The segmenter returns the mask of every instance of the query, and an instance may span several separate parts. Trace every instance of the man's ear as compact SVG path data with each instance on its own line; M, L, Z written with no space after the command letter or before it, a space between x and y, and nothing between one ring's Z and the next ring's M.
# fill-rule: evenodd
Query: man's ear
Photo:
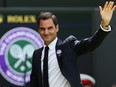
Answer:
M40 34L40 29L38 27L38 31Z
M59 25L57 23L56 27L58 33L59 30Z

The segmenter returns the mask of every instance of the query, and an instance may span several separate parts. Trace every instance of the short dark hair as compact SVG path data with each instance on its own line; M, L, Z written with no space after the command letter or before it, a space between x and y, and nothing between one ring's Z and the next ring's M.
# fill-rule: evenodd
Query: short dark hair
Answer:
M52 19L55 26L59 23L58 22L57 18L53 13L49 12L41 12L38 18L38 26L39 24L41 19L44 20L50 19L51 18Z

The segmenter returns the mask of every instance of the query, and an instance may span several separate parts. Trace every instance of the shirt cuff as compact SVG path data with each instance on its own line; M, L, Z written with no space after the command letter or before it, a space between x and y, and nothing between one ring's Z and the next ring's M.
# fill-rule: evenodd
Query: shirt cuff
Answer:
M106 27L108 28L106 29L104 29L101 25L100 23L100 27L103 31L107 32L111 31L111 26L110 25Z

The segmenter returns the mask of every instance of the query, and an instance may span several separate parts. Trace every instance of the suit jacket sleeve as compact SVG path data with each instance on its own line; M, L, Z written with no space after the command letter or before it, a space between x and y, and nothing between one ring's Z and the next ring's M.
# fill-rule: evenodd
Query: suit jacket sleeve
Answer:
M92 51L98 47L103 41L109 32L107 32L103 31L101 28L97 30L91 37L80 40L82 41L77 40L74 36L70 36L71 40L70 43L71 45L69 46L73 46L73 48L76 52L78 55L84 54L88 52Z
M30 87L38 87L37 81L38 82L36 67L36 61L38 60L35 60L36 56L35 58L36 53L35 55L36 52L34 51L33 55L32 66L32 70L30 78L31 79L30 83Z

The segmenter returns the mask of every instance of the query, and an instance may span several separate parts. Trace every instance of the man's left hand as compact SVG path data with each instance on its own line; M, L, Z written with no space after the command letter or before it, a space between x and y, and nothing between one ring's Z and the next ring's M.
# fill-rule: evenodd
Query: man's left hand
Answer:
M113 1L107 2L109 1L107 1L102 9L101 5L100 7L99 5L100 10L100 14L102 19L101 25L105 30L108 25L109 25L112 18L113 13L116 7L116 4L115 6Z

